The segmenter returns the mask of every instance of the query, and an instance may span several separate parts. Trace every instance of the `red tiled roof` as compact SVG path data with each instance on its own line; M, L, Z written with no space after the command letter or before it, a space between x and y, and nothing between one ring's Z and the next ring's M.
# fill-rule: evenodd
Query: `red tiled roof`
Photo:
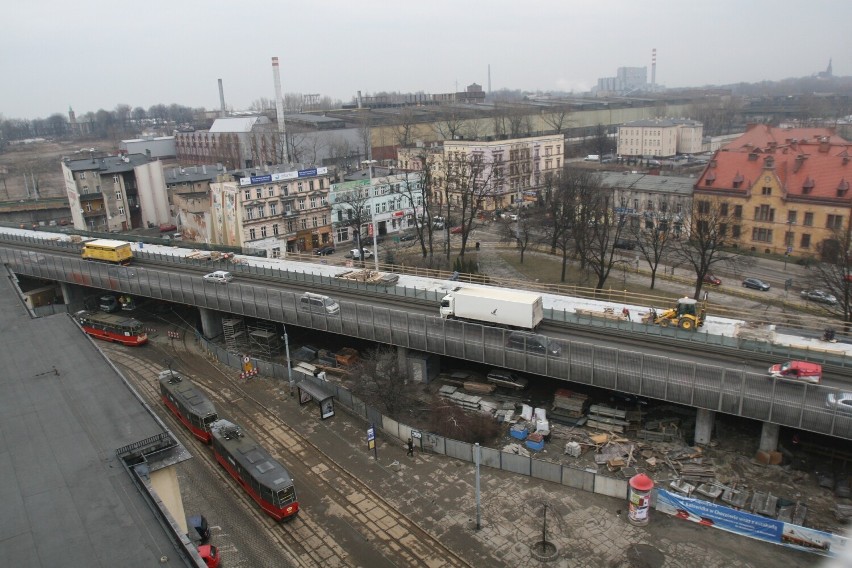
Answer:
M833 199L852 203L852 197L847 190L838 196L838 191L848 187L852 177L852 143L844 141L840 144L798 143L794 146L760 152L734 151L718 151L702 174L695 186L696 191L741 191L749 189L764 175L764 167L769 159L772 163L772 170L789 196L805 196L816 199ZM802 192L805 185L811 189L807 192Z
M743 151L747 152L753 149L767 149L774 145L775 147L790 146L793 140L797 142L817 142L821 138L828 138L828 142L832 144L849 144L846 140L835 134L832 128L779 128L761 124L754 124L749 126L746 132L741 136L722 147L720 151Z

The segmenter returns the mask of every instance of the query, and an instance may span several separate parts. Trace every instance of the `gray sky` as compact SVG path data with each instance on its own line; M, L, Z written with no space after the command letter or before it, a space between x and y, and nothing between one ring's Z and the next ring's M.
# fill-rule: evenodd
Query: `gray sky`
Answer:
M831 57L835 75L850 75L852 2L832 0L582 0L430 0L426 2L388 1L292 0L153 0L137 3L84 0L24 0L5 7L0 42L0 114L8 118L43 118L72 106L78 114L123 104L147 108L158 103L219 108L217 78L223 79L227 105L240 110L259 97L274 98L270 57L280 57L283 92L317 93L350 102L357 91L452 92L474 82L487 88L490 63L492 89L587 91L601 77L614 76L618 67L647 67L650 81L652 48L657 48L657 83L672 87L772 80L809 75L824 69Z

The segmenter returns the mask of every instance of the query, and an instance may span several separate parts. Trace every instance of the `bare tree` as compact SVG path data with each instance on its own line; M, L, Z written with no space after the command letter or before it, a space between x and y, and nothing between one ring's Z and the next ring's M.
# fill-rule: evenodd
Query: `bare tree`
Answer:
M742 257L736 250L724 247L729 237L737 240L743 230L741 210L716 195L696 194L693 199L693 203L685 223L688 234L675 242L672 248L673 258L680 264L684 264L694 271L696 278L694 299L699 299L705 276L712 273L712 268L720 264L736 265Z
M261 112L268 110L275 110L275 100L267 97L261 97L254 100L249 106L249 110Z
M640 256L647 264L651 272L651 289L655 288L656 275L662 260L668 257L681 231L682 223L682 217L673 199L666 196L658 200L654 211L647 211L644 216L639 216L638 212L620 214L626 216L627 226L626 233L635 244Z
M397 123L393 126L394 136L394 141L397 146L404 148L412 146L414 141L413 137L416 118L415 111L410 107L403 107L397 116Z
M813 268L817 275L815 280L818 286L835 296L837 304L821 304L827 312L841 317L846 324L846 330L850 330L849 322L852 322L852 251L852 232L848 229L834 230L830 238L823 241L820 245L820 250L822 261Z
M407 378L406 373L399 368L399 359L395 349L388 346L380 346L366 352L363 357L351 370L349 377L353 384L352 390L354 394L369 404L381 410L386 414L395 418L399 419L404 411L410 410L414 402L414 386Z
M465 122L464 118L456 107L449 107L441 111L438 119L432 125L435 132L441 139L448 140L456 140L461 138Z
M437 162L424 149L419 158L424 168L417 172L405 172L403 182L399 184L399 193L402 197L404 206L411 207L414 211L415 230L423 258L432 257L434 250L433 231L434 227L433 220L433 208L440 207L433 202L436 189L434 173Z
M570 117L571 113L571 107L568 105L561 105L552 107L542 114L541 117L544 123L551 127L555 133L560 134L564 132L568 128L571 123Z
M509 243L514 242L520 255L520 263L523 264L526 250L541 238L542 234L538 229L545 220L545 215L544 210L540 208L527 209L519 208L517 219L503 224L501 228L501 241Z
M363 251L362 240L362 231L364 226L371 222L372 218L369 206L372 188L367 180L347 189L338 189L334 195L334 208L337 218L333 222L335 229L342 228L347 228L352 231L356 247L359 251ZM364 261L364 255L360 254L362 265Z
M470 233L487 197L492 196L492 181L493 169L481 152L447 152L444 159L443 188L447 223L445 228L447 240L446 256L450 259L451 218L459 219L462 243L459 257L464 257Z

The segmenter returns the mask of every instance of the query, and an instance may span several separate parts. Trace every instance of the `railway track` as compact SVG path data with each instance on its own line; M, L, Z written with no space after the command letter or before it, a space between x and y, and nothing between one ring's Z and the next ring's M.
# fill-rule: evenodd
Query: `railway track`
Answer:
M166 366L159 362L173 355L172 348L181 351L181 371L190 376L196 385L206 391L223 417L230 418L248 430L271 454L288 468L296 481L296 488L302 508L297 518L282 524L276 523L264 514L215 461L210 450L191 436L184 436L196 455L212 468L228 487L237 493L241 506L250 508L274 542L279 543L296 566L418 566L439 567L471 566L459 556L384 499L378 492L323 452L306 437L280 419L275 411L233 380L233 370L224 371L216 365L191 351L186 344L186 333L183 338L165 350L156 343L137 353L126 348L110 345L102 348L114 362L127 370L140 392L172 428L183 433L183 425L160 404L156 375Z

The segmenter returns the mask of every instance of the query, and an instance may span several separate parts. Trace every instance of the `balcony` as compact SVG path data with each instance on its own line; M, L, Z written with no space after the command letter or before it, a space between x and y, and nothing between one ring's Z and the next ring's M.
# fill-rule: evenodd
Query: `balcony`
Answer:
M87 219L92 218L98 217L102 217L106 215L106 209L97 209L90 211L83 211L83 217Z
M101 202L103 199L103 193L97 192L93 192L95 193L81 194L79 196L79 200L82 202L88 202L100 200Z

